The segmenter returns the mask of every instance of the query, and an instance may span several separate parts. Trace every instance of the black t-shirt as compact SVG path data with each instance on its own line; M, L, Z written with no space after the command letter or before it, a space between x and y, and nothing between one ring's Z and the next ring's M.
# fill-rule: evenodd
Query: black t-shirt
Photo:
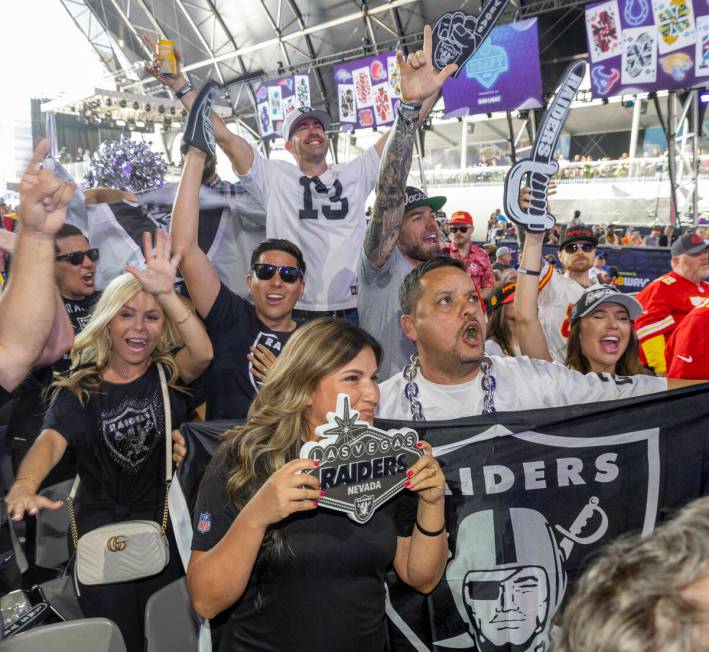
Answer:
M70 319L75 335L81 332L87 325L91 317L91 312L102 293L97 291L87 297L79 300L73 300L62 297L66 311ZM57 361L54 366L54 371L63 372L69 368L70 364L70 355L67 351L61 360Z
M140 378L125 384L115 384L103 381L98 392L92 394L84 409L74 394L62 388L53 400L46 415L43 428L51 428L59 432L76 451L78 471L81 480L78 492L78 501L82 507L92 508L113 507L123 505L133 508L152 508L162 504L164 499L165 459L165 430L164 409L158 372L155 364ZM178 428L185 416L188 396L171 388L169 389L173 429Z
M220 651L257 650L279 652L286 650L330 650L359 652L385 650L385 574L395 555L398 536L411 536L417 508L417 496L407 492L397 496L378 510L366 525L357 525L343 514L323 508L297 513L280 523L290 554L261 573L257 586L253 575L240 599L234 606L221 640ZM228 499L225 488L228 475L227 457L220 451L205 473L195 510L192 550L207 551L221 540L237 516L237 510ZM264 602L261 608L256 607L256 596L259 591Z
M279 355L290 336L291 332L276 332L271 330L257 318L255 307L222 284L218 295L204 322L213 347L214 359L206 375L207 420L228 419L243 419L260 384L253 375L247 356L251 346L264 345L275 355Z
M70 355L67 351L60 359L50 366L32 371L23 381L13 394L15 399L8 425L8 431L12 439L12 445L16 452L19 462L39 434L47 406L45 391L51 384L55 372L63 373L70 368ZM89 322L91 310L100 297L100 291L80 300L62 298L66 310L71 322L75 335L81 332ZM58 480L65 479L54 474L53 479Z

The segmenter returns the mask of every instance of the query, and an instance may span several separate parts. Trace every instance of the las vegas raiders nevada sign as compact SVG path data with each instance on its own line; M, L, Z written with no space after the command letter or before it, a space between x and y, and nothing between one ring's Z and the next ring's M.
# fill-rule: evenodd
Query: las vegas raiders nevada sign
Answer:
M319 499L319 506L343 512L358 524L364 524L372 517L377 508L404 489L405 471L423 454L415 447L419 440L417 432L410 429L382 431L359 419L359 412L351 410L348 395L338 394L336 412L327 414L328 423L316 427L316 434L323 439L305 443L300 452L300 457L319 461L319 467L305 471L317 476L325 495Z

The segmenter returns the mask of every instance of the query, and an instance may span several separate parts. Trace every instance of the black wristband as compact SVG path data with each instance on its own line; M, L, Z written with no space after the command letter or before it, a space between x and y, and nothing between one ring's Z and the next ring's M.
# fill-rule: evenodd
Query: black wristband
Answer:
M525 268L519 267L518 266L517 272L526 275L535 276L539 276L541 275L541 271L529 270Z
M419 524L418 520L415 521L415 526L419 531L422 534L428 537L436 537L442 534L446 529L445 523L439 530L434 531L430 531L425 529Z
M181 99L183 97L188 93L193 90L192 86L188 81L186 84L176 91L174 92L175 96L177 99Z
M397 106L397 112L400 117L410 123L414 123L418 122L419 118L419 113L421 105L410 104L400 101Z

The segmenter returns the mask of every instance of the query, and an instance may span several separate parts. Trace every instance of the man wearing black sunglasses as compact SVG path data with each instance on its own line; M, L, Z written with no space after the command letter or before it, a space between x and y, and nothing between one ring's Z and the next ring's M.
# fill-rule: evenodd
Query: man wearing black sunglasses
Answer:
M54 234L54 274L59 295L72 326L74 335L82 331L89 322L92 308L101 294L95 290L94 278L99 251L90 247L89 242L80 229L73 225L65 224ZM40 432L44 411L47 407L45 390L49 387L55 372L64 372L70 367L70 355L68 351L52 365L34 370L15 391L15 401L9 417L8 428L16 468ZM68 456L52 469L45 483L45 487L72 477L76 472L74 462Z
M539 277L539 317L547 342L548 348L553 360L564 363L566 356L570 326L569 318L571 309L581 296L585 288L594 283L588 272L593 267L598 240L591 228L583 224L568 225L561 233L559 248L559 259L564 268L563 274L556 273L551 265L542 260L542 252L544 233L527 232L518 273Z
M293 308L304 292L304 275L306 268L302 253L296 245L287 240L271 239L264 241L251 253L250 270L246 280L253 304L232 291L221 281L212 263L199 246L198 235L200 185L206 154L191 145L186 152L181 180L172 214L171 231L173 248L184 247L184 253L180 269L197 311L204 321L213 346L214 360L205 378L208 419L245 418L251 401L269 369L298 324L293 318Z
M95 288L95 280L96 264L99 258L99 249L91 248L88 240L78 227L66 223L55 236L55 276L59 292L76 333L80 332L86 325L90 317L90 311L100 295Z

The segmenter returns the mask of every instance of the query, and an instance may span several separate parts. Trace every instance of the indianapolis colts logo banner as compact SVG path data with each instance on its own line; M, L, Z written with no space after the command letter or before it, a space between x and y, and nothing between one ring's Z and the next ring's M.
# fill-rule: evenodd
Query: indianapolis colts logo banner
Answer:
M559 167L554 157L558 140L577 92L585 74L586 64L583 60L568 65L554 98L543 116L533 147L531 157L518 162L509 170L505 179L504 198L504 210L509 219L530 231L543 231L551 229L555 224L555 217L549 213L547 195L549 182ZM532 195L530 208L523 209L519 202L520 184L528 176Z
M432 28L433 51L433 63L440 71L450 64L455 64L459 65L456 77L464 65L477 51L488 36L503 12L509 0L488 0L482 7L479 13L475 15L467 14L461 11L450 11L443 14L437 19Z
M610 403L494 415L438 424L383 421L379 427L416 427L432 448L446 476L446 521L448 533L449 559L441 584L428 596L420 596L390 574L387 610L393 651L454 650L541 652L549 650L555 619L590 556L610 541L627 532L648 533L681 506L706 492L709 432L705 407L709 394L705 387ZM621 377L607 382L624 382Z

